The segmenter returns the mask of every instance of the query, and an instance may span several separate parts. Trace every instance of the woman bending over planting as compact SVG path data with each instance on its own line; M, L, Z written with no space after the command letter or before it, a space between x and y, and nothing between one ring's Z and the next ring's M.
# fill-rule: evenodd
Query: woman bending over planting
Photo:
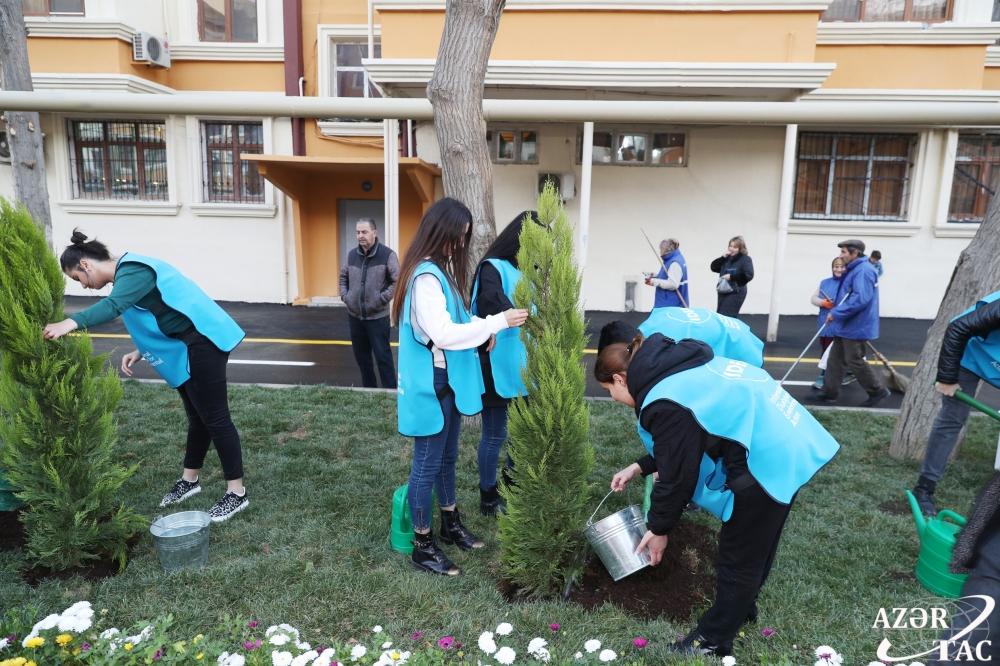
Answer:
M796 494L835 454L840 447L824 428L763 370L743 362L715 356L706 343L688 338L677 342L658 333L644 340L640 333L630 344L614 343L601 350L594 375L615 401L635 408L639 432L649 454L614 475L610 488L620 492L634 476L658 473L647 518L647 530L637 550L646 552L654 566L661 561L670 534L690 501L723 520L716 564L717 583L714 603L687 636L672 646L676 652L723 656L731 654L734 639L743 623L757 619L757 597L770 571L789 509Z
M240 436L231 419L228 403L226 372L229 354L242 340L245 334L232 318L192 281L166 262L129 252L114 258L102 242L88 239L82 232L74 231L71 241L60 257L62 272L86 288L95 290L113 284L110 295L84 310L45 327L43 333L46 339L55 340L78 328L85 329L105 323L121 316L137 349L122 357L121 370L126 376L132 376L132 366L140 359L147 361L167 383L179 393L188 418L188 432L182 475L160 502L161 507L177 504L200 492L199 473L210 444L214 442L221 461L227 485L226 494L208 511L213 522L222 522L247 507L249 502L244 485Z
M414 437L413 461L409 479L408 498L415 534L412 561L417 568L439 574L456 576L460 571L437 546L431 528L432 486L441 510L440 541L467 550L482 548L484 543L463 525L456 503L456 466L461 415L472 415L482 411L483 377L476 348L506 328L520 326L527 319L527 311L514 309L483 318L471 316L467 296L468 241L471 235L472 214L456 199L445 198L435 203L425 214L401 266L399 284L403 287L393 302L392 315L399 328L398 390L397 395L398 429L401 434Z

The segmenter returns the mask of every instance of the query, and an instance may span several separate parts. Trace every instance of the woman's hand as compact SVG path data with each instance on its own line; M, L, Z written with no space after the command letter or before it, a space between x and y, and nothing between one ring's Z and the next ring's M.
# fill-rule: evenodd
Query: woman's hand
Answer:
M618 492L622 492L625 488L630 480L636 476L641 474L641 467L636 463L633 464L619 471L613 476L610 487L612 491Z
M956 383L954 384L945 384L941 382L935 382L935 389L940 393L946 396L950 397L954 397L955 393L960 389L960 385Z
M491 335L487 343L486 352L488 353L492 352L495 347L496 343L496 335Z
M721 275L721 279L727 280L728 282L731 278L731 274L723 274L725 275Z
M513 328L521 326L527 319L529 315L528 310L512 308L503 312L506 321L509 328Z
M124 375L128 377L132 377L132 366L141 359L141 354L137 349L124 355L121 361L121 370Z
M635 554L642 554L644 550L650 561L651 566L656 566L661 562L663 554L668 544L668 535L656 535L647 530L640 543L635 550Z
M43 338L50 340L55 340L77 329L79 325L72 319L68 318L59 322L46 325L43 330Z

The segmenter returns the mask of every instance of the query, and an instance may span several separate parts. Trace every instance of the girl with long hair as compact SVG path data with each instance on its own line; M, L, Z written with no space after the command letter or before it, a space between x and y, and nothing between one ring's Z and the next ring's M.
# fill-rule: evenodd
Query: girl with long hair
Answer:
M432 205L425 214L400 268L399 290L393 303L392 316L399 326L399 376L397 396L398 429L401 434L414 437L413 460L409 479L408 498L415 535L411 560L417 568L446 576L461 573L438 546L431 529L432 487L436 493L441 515L440 540L466 550L482 548L484 543L464 526L456 504L456 467L461 416L477 414L482 410L483 377L476 348L503 330L523 324L529 313L514 308L480 319L469 312L467 268L472 216L465 204L447 197Z

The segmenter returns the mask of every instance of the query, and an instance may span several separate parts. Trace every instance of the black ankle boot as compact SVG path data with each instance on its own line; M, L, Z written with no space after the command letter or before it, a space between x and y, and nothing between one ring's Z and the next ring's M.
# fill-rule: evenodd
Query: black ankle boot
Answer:
M441 520L440 539L443 543L456 545L463 550L467 550L478 549L484 547L485 543L473 534L462 524L460 514L457 508L451 511L441 510Z
M487 490L480 489L480 511L483 516L495 516L504 512L506 507L505 502L499 493L496 484Z
M431 531L426 534L414 533L414 547L411 557L412 564L419 569L442 575L454 576L459 575L460 571L447 557L438 546Z
M696 628L680 641L677 641L667 648L672 652L693 655L699 655L723 657L731 655L732 651L732 642L725 644L717 644L707 639L699 633L698 629Z

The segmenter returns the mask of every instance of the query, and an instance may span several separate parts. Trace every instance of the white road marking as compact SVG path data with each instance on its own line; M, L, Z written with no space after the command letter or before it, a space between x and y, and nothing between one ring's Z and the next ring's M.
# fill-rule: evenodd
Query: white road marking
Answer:
M317 365L313 362L295 361L254 360L242 359L230 359L229 364L259 365L286 366L310 367Z

